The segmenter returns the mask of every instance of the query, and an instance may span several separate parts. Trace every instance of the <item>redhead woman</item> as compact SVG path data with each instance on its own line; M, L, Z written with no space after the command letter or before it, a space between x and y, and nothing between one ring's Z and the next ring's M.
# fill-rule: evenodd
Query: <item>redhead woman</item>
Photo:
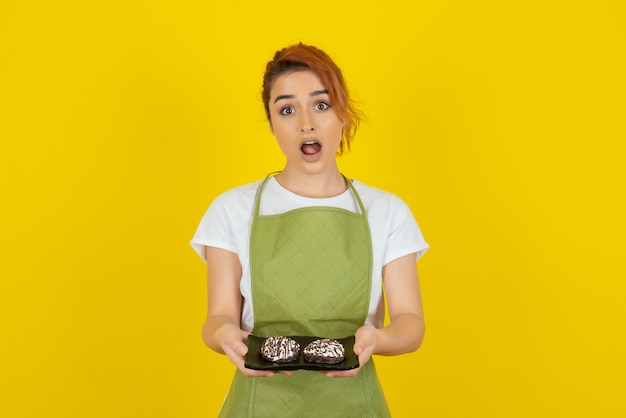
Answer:
M407 205L396 196L344 176L338 169L336 158L348 150L359 122L359 113L352 104L340 69L324 51L301 43L279 50L266 66L262 96L270 128L286 158L284 169L256 182L228 190L215 199L202 219L191 244L208 265L208 312L203 331L203 339L210 348L225 355L238 368L220 413L220 417L387 417L389 411L371 355L397 355L418 350L424 335L424 324L416 261L429 247ZM354 336L353 351L359 365L347 370L262 370L245 367L251 336L267 338L273 336L314 336L333 339ZM383 293L387 299L389 321L386 327Z

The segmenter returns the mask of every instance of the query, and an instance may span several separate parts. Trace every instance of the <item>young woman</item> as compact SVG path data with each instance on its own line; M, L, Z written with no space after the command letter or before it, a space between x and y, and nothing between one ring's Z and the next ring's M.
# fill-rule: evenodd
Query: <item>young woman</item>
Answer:
M208 313L202 336L210 348L227 356L238 369L220 414L224 417L389 417L389 411L375 371L372 355L397 355L419 349L424 333L424 322L415 260L429 249L407 205L394 195L345 178L338 169L336 157L349 149L360 115L352 106L341 71L325 52L302 43L279 50L265 68L262 97L270 127L287 161L281 171L260 181L230 190L217 197L206 212L191 243L208 264ZM351 370L273 372L246 368L247 339L250 333L256 336L315 336L331 338L355 336L354 351L361 366ZM389 324L384 326L383 288L387 299Z

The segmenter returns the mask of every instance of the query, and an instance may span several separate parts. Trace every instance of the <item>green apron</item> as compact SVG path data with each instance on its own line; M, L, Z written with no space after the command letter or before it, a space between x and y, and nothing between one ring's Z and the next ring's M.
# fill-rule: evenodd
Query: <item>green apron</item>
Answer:
M359 204L360 214L343 209L323 206L300 208L276 215L260 215L259 211L262 192L268 179L269 175L257 190L250 240L250 260L254 325L253 334L262 337L277 335L295 335L340 338L352 335L363 325L367 317L370 298L373 256L370 231L363 203L350 181L346 179ZM246 378L238 369L219 417L281 418L286 417L386 417L390 414L371 358L353 378L330 378L319 372L302 370L295 371L292 376L278 374L268 378Z

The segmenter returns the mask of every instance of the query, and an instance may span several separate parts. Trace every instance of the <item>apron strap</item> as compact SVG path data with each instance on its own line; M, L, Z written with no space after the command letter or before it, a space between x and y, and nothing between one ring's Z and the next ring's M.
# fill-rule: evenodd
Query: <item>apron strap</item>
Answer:
M272 177L279 173L280 173L280 171L276 171L268 174L259 187L256 194L255 201L254 215L253 219L260 215L260 203L261 199L260 199L262 191L264 188L268 180Z
M257 191L255 199L254 214L255 217L260 215L260 210L261 194L267 183L269 179L279 173L281 171L276 171L268 174L259 187ZM369 224L367 221L366 211L363 203L353 184L352 180L345 176L346 175L341 174L347 184L355 197L357 201L361 214L364 217L369 229Z

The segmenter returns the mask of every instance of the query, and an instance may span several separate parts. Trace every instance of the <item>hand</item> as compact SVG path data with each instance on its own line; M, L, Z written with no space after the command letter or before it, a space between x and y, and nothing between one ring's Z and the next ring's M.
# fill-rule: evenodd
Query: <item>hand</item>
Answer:
M355 343L353 349L354 352L357 356L359 361L359 367L355 369L343 371L331 371L325 373L329 377L354 377L363 366L368 362L375 350L377 338L376 337L377 330L374 326L366 325L357 330L355 334Z
M245 356L248 351L247 341L249 333L238 328L231 324L225 324L216 332L217 336L221 341L221 346L224 352L232 363L247 377L272 377L277 372L271 371L254 370L245 367ZM280 373L290 375L293 373L285 371Z

